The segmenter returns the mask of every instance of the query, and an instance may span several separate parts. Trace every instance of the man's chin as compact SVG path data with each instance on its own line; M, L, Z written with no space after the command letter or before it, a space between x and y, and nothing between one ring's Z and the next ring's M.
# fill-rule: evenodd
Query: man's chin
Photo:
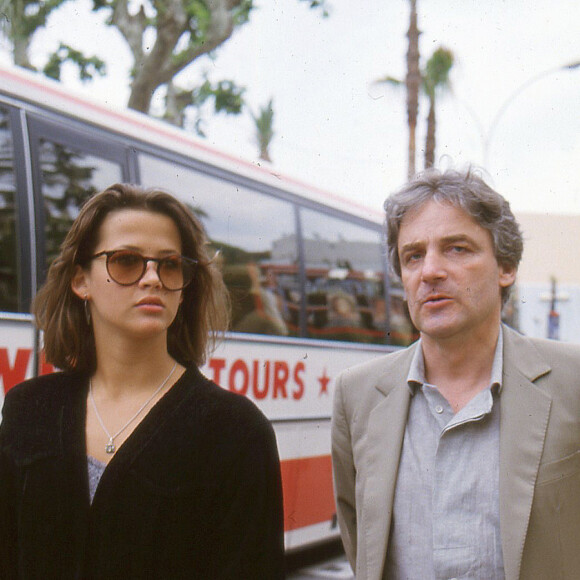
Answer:
M430 321L422 324L418 327L421 335L436 340L445 340L450 339L457 335L461 334L461 326L455 322L449 321Z

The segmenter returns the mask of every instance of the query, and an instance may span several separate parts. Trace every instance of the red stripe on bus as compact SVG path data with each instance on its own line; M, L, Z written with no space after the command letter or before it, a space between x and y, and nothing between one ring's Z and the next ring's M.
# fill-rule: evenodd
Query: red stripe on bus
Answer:
M333 521L335 517L335 506L332 481L331 459L329 454L324 456L312 457L285 460L281 462L282 481L284 498L284 530L288 531L320 523Z

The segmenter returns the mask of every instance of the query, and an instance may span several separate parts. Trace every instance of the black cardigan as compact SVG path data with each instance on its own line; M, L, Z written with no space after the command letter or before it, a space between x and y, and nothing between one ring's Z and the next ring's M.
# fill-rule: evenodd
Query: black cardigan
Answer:
M116 453L103 474L91 506L89 500L85 431L88 377L73 373L61 373L35 378L16 387L6 395L0 434L0 575L2 579L82 580L207 579L265 580L283 578L283 527L281 482L275 435L269 422L249 399L225 391L204 377L197 368L190 368L150 411Z

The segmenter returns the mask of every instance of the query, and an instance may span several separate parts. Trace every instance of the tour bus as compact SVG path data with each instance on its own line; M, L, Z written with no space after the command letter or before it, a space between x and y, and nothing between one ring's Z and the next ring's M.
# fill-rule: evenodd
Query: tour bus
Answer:
M283 480L286 549L291 552L338 538L332 485L330 451L330 422L334 380L340 370L410 342L413 332L404 311L400 288L388 277L382 235L383 214L277 174L271 167L243 161L230 154L215 151L190 134L142 114L108 108L102 104L73 95L61 85L32 73L0 67L0 406L5 392L27 377L55 370L42 358L41 341L29 315L31 301L79 208L89 195L119 181L166 189L187 204L204 224L231 295L233 312L230 332L201 370L222 387L252 399L272 422L277 437ZM360 198L362 192L353 192L353 199Z

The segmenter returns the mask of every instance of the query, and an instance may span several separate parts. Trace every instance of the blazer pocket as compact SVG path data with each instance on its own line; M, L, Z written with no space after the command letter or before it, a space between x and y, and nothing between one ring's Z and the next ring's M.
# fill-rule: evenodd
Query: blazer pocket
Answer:
M537 486L549 484L559 481L572 476L580 472L580 449L574 453L561 459L540 465L537 480Z

